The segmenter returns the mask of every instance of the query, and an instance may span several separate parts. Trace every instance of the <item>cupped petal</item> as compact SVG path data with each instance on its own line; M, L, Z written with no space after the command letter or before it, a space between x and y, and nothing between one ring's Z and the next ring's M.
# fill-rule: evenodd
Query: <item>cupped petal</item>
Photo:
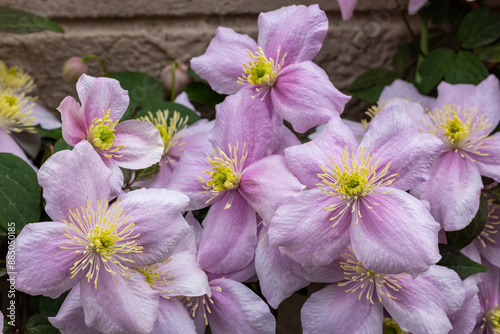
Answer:
M353 15L354 9L357 3L357 0L337 0L337 1L339 5L342 17L343 20L346 21L350 19Z
M276 321L269 308L264 301L248 288L242 284L229 279L210 281L210 285L219 287L221 291L214 288L212 298L214 303L210 305L211 313L207 314L208 320L213 333L218 334L226 333L239 334L255 333L256 334L275 333L276 325Z
M415 122L403 109L398 106L394 105L383 111L370 123L370 127L360 144L358 151L365 150L369 154L374 154L375 159L378 163L376 171L380 172L390 163L386 176L397 174L394 181L391 186L405 191L415 187L429 179L431 168L438 157L443 147L442 141L435 136L430 134L421 132Z
M41 126L44 129L50 130L55 129L61 127L61 121L58 120L54 115L39 104L38 103L34 103L32 111L31 116L35 117L35 122Z
M16 259L14 267L9 265L9 273L11 277L15 277L16 289L32 295L43 295L53 298L57 298L64 292L70 289L78 283L83 276L82 272L78 273L75 277L71 278L71 269L75 263L83 256L79 253L76 253L74 249L63 249L60 247L67 247L70 240L66 235L66 224L59 222L45 222L41 223L33 223L25 226L15 241L16 248L15 252Z
M432 215L444 228L447 231L459 230L467 226L475 215L479 207L479 201L481 189L483 186L480 174L477 167L473 161L466 157L462 158L459 152L449 151L441 154L438 159L432 167L430 179L412 190L411 194L422 200L430 202Z
M315 126L328 122L332 117L337 116L344 110L344 106L351 98L343 94L332 84L324 70L311 61L304 61L284 67L279 73L277 80L270 92L273 109L279 116L291 123L294 130L300 133L304 132Z
M464 302L459 310L449 316L450 321L453 327L449 334L468 334L472 332L476 324L476 320L477 316L480 312L480 308L478 294L478 283L480 280L477 274L465 279L462 284L465 291L465 298Z
M423 273L414 279L406 275L398 276L397 282L401 287L397 291L389 288L388 291L394 297L391 298L384 294L381 294L382 304L391 316L399 325L402 330L413 333L432 334L448 333L453 328L448 317L453 313L457 311L463 303L465 298L465 291L462 285L462 281L455 272L447 268L439 266L432 266L427 272Z
M198 262L201 268L212 273L225 273L235 271L241 269L246 266L252 261L257 241L257 232L256 213L239 193L235 190L231 191L227 191L219 201L211 206L203 222L203 232L199 246L198 255ZM226 209L226 204L231 200L231 206Z
M262 158L266 152L271 139L273 128L272 120L266 104L259 99L252 99L250 90L245 90L238 94L226 97L223 103L216 106L216 122L212 130L209 134L209 139L215 149L219 148L230 156L229 147L233 148L239 142L238 159L240 159L243 152L244 144L248 154L244 162L243 167L248 165Z
M345 250L349 243L349 226L351 222L351 214L349 209L336 223L329 219L338 215L345 205L334 211L328 211L323 209L329 206L339 204L339 198L326 196L321 189L316 188L299 193L288 198L276 211L269 228L269 241L271 246L280 246L280 251L303 265L321 266L329 264Z
M277 309L279 305L282 301L290 296L296 291L308 285L309 281L296 274L288 268L282 259L281 254L277 246L269 246L269 239L267 236L267 227L263 227L259 233L257 247L255 253L255 266L259 280L259 284L263 295L271 307Z
M429 266L436 263L441 258L438 248L438 232L440 227L420 201L403 191L393 188L382 188L376 193L359 201L359 223L351 224L350 235L354 252L364 266L376 272L388 274L408 273L414 277L419 274L428 270Z
M479 116L484 113L484 119L488 119L494 129L500 120L500 84L498 78L494 75L489 75L487 78L477 85L465 84L459 84L453 85L445 82L441 82L438 87L438 97L434 106L441 109L445 104L453 104L462 108L466 106L468 111L473 109L471 108L476 108Z
M193 319L190 316L187 310L182 303L182 302L175 298L166 299L160 297L158 316L151 334L196 334L196 330Z
M63 100L58 108L61 114L62 124L62 134L63 138L69 145L74 146L81 141L86 139L87 135L88 127L80 105L73 97L68 96Z
M131 169L141 169L146 168L160 161L163 153L164 145L158 129L153 125L144 121L132 120L128 120L117 124L115 134L118 144L125 146L116 152L117 156L112 157L120 167Z
M104 333L121 333L125 332L142 333L151 333L158 314L160 293L152 289L146 281L145 276L138 272L132 271L128 273L130 277L125 277L118 274L114 276L102 269L98 276L97 289L93 282L89 283L83 279L80 285L80 298L85 316L85 322L88 327L93 327Z
M239 187L239 192L259 215L264 220L264 224L268 225L272 217L277 209L286 198L305 189L305 188L290 171L286 165L283 157L276 155L272 155L256 162L245 169L242 174Z
M341 333L374 334L381 333L384 318L382 305L377 301L372 305L366 298L358 299L358 293L345 292L346 288L332 284L317 292L313 293L303 306L301 312L301 320L304 334Z
M320 9L318 5L304 6L300 5L298 6L293 5L260 14L258 20L259 32L258 43L263 49L268 58L277 59L277 52L279 48L281 58L286 54L284 61L285 66L294 63L313 59L320 50L328 29L328 20L325 12Z
M100 332L93 328L86 326L85 321L83 308L80 301L80 288L78 283L70 292L64 301L55 317L49 317L48 319L53 326L60 330L61 333L88 334L99 334Z
M500 182L500 133L496 133L484 140L485 146L480 148L479 151L483 154L487 155L468 154L475 160L475 163L478 168L481 175L492 178L498 182Z
M391 85L384 87L384 88L379 98L379 101L388 101L394 98L399 98L406 99L411 102L415 102L419 103L423 106L424 110L433 108L437 98L426 96L420 94L417 89L413 84L399 79L395 79Z
M0 153L10 153L17 156L23 160L30 165L30 167L34 169L36 171L37 169L21 148L10 135L6 132L0 129Z
M83 141L76 145L72 151L66 150L58 152L50 157L41 167L38 173L38 181L43 190L43 196L46 201L45 211L54 221L62 221L68 218L69 208L74 209L86 204L88 199L94 208L98 200L109 199L110 193L112 189L110 182L112 173L103 162L90 143L86 141Z
M330 167L331 157L337 161L341 161L341 157L342 151L346 148L354 150L358 147L358 145L351 130L341 121L340 117L333 117L328 123L319 136L310 142L285 149L284 154L286 162L290 169L302 184L306 185L310 188L314 188L322 180L316 175L324 173L319 166Z
M246 35L240 34L229 28L219 27L216 31L215 36L210 43L204 55L192 59L190 63L192 68L199 76L208 81L212 89L222 94L234 94L241 89L241 85L237 84L238 77L242 76L244 68L243 65L250 61L248 51L253 52L257 51L257 44L253 39Z
M189 202L188 197L180 192L162 189L140 189L125 194L119 197L118 201L126 216L129 216L129 222L134 222L133 233L130 235L140 235L134 239L138 246L143 246L142 253L131 253L123 254L122 257L135 261L134 266L145 266L157 262L163 262L171 255L181 240L188 234L191 229L181 214L185 209Z
M123 115L127 109L129 104L129 96L127 91L121 88L119 81L111 78L103 77L98 78L83 74L79 79L76 85L76 89L82 106L82 113L86 121L86 128L90 127L94 119L102 118L105 112L110 111L110 117L112 121L118 121Z

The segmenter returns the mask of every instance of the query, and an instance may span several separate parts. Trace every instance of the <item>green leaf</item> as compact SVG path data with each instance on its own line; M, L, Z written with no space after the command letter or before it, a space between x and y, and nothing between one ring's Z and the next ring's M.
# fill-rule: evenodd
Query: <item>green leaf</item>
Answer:
M62 138L62 128L58 128L49 130L41 128L40 125L37 125L34 127L37 133L39 133L44 136L50 138L57 140Z
M54 145L54 151L57 152L61 151L62 150L72 150L73 148L73 147L65 142L64 139L59 139Z
M211 89L209 85L203 82L193 82L188 85L185 89L190 101L201 103L205 104L212 107L220 103L225 99L225 95L219 94Z
M402 43L404 44L400 45L393 59L393 66L397 73L401 76L403 75L406 69L409 65L412 57L411 52L411 44L409 43Z
M26 224L39 221L41 210L40 206L41 194L41 187L38 185L36 172L25 162L20 158L14 155L7 153L0 153L0 226L7 230L9 223L14 223L16 232L18 234Z
M478 48L474 50L474 53L479 59L494 63L499 62L500 62L500 43L496 44Z
M162 102L155 102L146 106L139 111L134 117L136 119L143 117L148 116L148 112L151 112L155 117L156 111L162 110L160 111L169 110L169 117L173 117L173 112L175 111L179 112L181 117L188 117L188 125L192 124L201 118L192 110L180 104L172 102L160 101Z
M458 231L446 232L447 241L449 245L457 249L461 249L471 243L474 239L478 237L483 230L487 220L489 211L488 200L483 196L481 195L479 208L475 216L469 225L463 229Z
M23 333L36 334L56 334L60 333L58 329L54 328L48 320L46 315L37 314L31 317L26 324L26 331Z
M452 56L450 65L446 68L445 75L445 81L452 84L456 84L461 83L477 85L486 78L489 74L486 68L478 58L468 51L462 51Z
M22 34L32 33L47 30L51 30L57 32L64 33L64 30L56 23L46 18L20 10L2 6L0 6L0 31L9 33Z
M481 7L466 15L459 28L458 35L464 48L471 49L491 43L500 37L500 14L489 15L489 8L485 7Z
M39 296L39 312L42 314L50 316L56 316L62 304L69 293L70 292L66 292L56 299L48 298L50 297Z
M376 102L378 99L384 87L391 84L398 76L393 72L389 70L382 68L376 68L366 72L360 76L349 86L348 90L354 95L359 98L366 100L370 102Z
M135 173L135 177L134 182L137 181L141 181L149 179L157 175L160 169L160 163L157 163L145 169L137 170Z
M421 92L426 95L430 93L442 80L449 65L450 61L453 56L453 50L446 48L441 48L435 50L431 52L424 58L420 64L419 70L422 80L419 87Z
M436 264L446 267L455 271L459 276L463 280L469 276L476 273L482 272L486 272L487 268L478 263L473 261L463 254L458 250L448 245L444 244L439 244L439 249L442 259Z
M131 105L136 105L142 107L157 101L162 101L164 97L164 92L160 83L153 77L141 72L114 72L110 73L110 77L118 80L122 88L128 91ZM123 121L125 118L121 117Z

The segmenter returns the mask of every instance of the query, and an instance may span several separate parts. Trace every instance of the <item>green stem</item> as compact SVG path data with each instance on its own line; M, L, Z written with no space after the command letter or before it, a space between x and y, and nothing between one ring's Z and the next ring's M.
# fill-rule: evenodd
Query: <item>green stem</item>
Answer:
M100 65L106 77L109 77L109 73L107 69L107 68L102 60L102 59L95 55L91 54L82 58L82 61L85 65L89 59L92 59L97 61Z
M179 66L176 61L173 61L172 64L172 79L171 98L171 102L174 102L176 94L175 92L176 90L176 70L178 67Z
M428 21L422 18L421 23L420 41L419 45L421 53L420 54L418 60L415 78L415 82L420 84L422 80L422 78L419 73L420 66L424 58L428 55L429 51L428 32Z
M402 17L406 27L410 34L412 39L415 43L417 46L417 38L407 19L406 14L404 9L400 4L398 0L396 0L396 3L398 7L399 10L400 8L402 15Z

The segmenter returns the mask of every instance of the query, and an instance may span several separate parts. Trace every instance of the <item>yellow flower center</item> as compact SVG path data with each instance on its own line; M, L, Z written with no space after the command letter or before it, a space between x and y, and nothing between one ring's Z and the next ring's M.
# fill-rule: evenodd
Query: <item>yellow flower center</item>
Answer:
M149 123L154 125L159 131L164 144L164 149L163 154L166 162L175 162L175 160L167 156L170 149L175 146L183 146L185 142L180 141L186 128L189 117L182 117L178 111L173 111L173 116L169 118L169 110L159 111L156 112L156 117L150 112L148 112L148 116L141 117L140 120L149 122ZM180 147L180 151L184 150Z
M359 205L356 205L358 200L364 198L365 202L379 205L364 197L371 194L377 188L392 184L398 174L393 174L386 177L389 168L391 163L389 162L382 171L377 171L378 167L379 161L374 162L374 154L366 153L363 147L356 156L353 150L351 155L346 147L341 156L342 162L338 163L332 158L330 162L332 169L329 169L321 165L319 166L323 172L317 175L323 183L317 184L327 196L334 196L343 200L336 204L327 207L322 209L329 211L334 211L342 207L341 212L329 220L337 220L332 227L334 227L350 207L352 212L357 212L358 220L361 215L359 211Z
M75 277L79 271L87 270L86 278L89 283L93 278L96 289L100 267L103 266L105 270L113 275L119 274L130 278L128 266L124 266L122 262L135 262L120 256L120 254L135 253L142 253L143 247L136 244L135 240L140 234L133 235L134 222L127 223L128 217L117 201L110 206L108 200L99 200L97 206L97 210L93 209L88 197L85 209L83 206L74 210L69 209L68 220L62 220L66 224L64 228L66 232L65 236L69 238L68 246L60 246L61 249L73 250L83 256L70 268L71 278Z
M493 307L486 312L483 318L483 321L485 321L495 334L499 334L500 332L500 309L496 303Z
M14 132L28 131L29 132L35 132L33 126L35 123L35 118L31 115L33 110L32 109L34 104L23 94L16 95L11 91L5 91L0 94L0 129L2 129L9 133Z
M6 89L11 90L17 93L28 93L32 91L35 87L34 81L32 77L28 74L24 72L21 68L15 66L8 69L4 63L0 61L0 87L3 91Z
M103 118L95 118L92 123L88 130L87 139L96 149L107 152L102 154L107 158L114 157L121 157L121 155L114 154L121 148L126 147L122 145L117 145L116 137L114 133L115 127L118 123L118 121L113 122L113 121L110 117L110 109L106 112L103 111Z
M399 291L402 287L397 282L405 273L398 275L388 275L377 273L364 267L362 263L356 258L351 248L349 246L349 253L345 253L345 255L348 259L344 262L340 262L340 266L344 271L346 281L337 283L340 287L349 286L349 288L344 292L357 292L359 290L358 300L360 300L364 294L368 300L373 304L373 294L376 293L380 303L381 301L381 296L385 295L390 298L395 299L390 290Z
M236 143L236 146L232 147L228 144L229 151L229 155L228 155L218 147L218 153L215 149L213 158L207 154L208 159L212 166L212 169L205 171L211 178L207 181L198 175L198 180L204 184L203 187L214 195L205 203L208 203L224 191L235 189L239 186L243 164L248 154L246 150L246 143L244 143L239 157L238 158L239 143ZM232 196L224 208L226 209L231 206Z
M397 322L391 318L384 318L383 330L383 334L405 334L406 332L402 330L401 329Z

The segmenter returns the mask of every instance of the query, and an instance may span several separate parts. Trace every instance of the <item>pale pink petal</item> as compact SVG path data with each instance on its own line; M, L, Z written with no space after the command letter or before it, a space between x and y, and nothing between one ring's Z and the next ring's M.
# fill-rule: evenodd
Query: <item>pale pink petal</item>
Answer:
M125 146L116 152L119 156L113 158L120 167L131 169L141 169L146 168L160 161L163 153L164 145L158 129L153 125L144 121L128 120L118 124L115 128L116 130L115 134L118 144Z
M93 120L97 118L102 118L104 113L110 110L110 117L114 122L120 119L127 109L129 104L129 96L127 91L121 88L119 81L115 79L102 77L98 78L83 74L79 79L76 85L77 92L82 106L82 112L86 122L86 129L90 126Z
M200 116L200 114L195 108L192 104L186 92L183 91L178 95L176 97L174 101L174 102L182 105L192 110L199 116Z
M307 60L312 60L320 50L328 29L328 20L324 11L321 10L318 5L304 6L301 5L297 6L293 5L260 14L258 20L259 32L258 41L258 45L262 47L267 57L280 61L282 57L286 54L284 60L286 65ZM277 57L277 50L280 49L280 58Z
M8 133L0 129L0 153L10 153L17 156L23 160L30 165L30 167L34 169L36 171L37 169L26 155L22 149L20 147Z
M479 151L483 154L487 154L487 156L478 155L468 153L469 156L476 161L476 165L478 168L481 175L495 179L496 181L500 181L500 133L495 133L484 141L485 148L480 148Z
M332 284L312 294L301 309L301 320L304 334L335 333L378 334L382 331L384 315L382 306L378 301L372 304L365 298L358 300L359 293L346 292L347 287L342 287Z
M118 274L114 276L101 268L96 289L93 282L89 283L84 279L80 284L80 297L85 316L85 322L87 326L95 328L104 333L130 332L137 333L150 333L156 320L159 306L159 292L152 289L146 281L145 276L139 272L131 271L128 277L124 277Z
M353 251L365 267L380 273L391 274L408 273L413 276L425 271L441 258L438 248L438 232L440 227L421 202L407 193L394 188L380 188L378 192L358 201L360 213L359 222L351 225L350 233Z
M302 144L297 137L288 127L283 124L283 120L279 117L275 117L275 121L274 125L273 132L267 151L266 156L273 154L284 155L284 150L289 147Z
M46 201L45 211L54 221L61 221L68 218L69 210L78 208L82 205L86 206L87 198L95 208L98 200L109 199L111 190L110 179L112 173L103 162L90 143L86 141L83 141L75 146L73 150L65 150L58 152L50 157L41 167L38 173L38 181L43 190L43 196Z
M200 151L207 152L213 150L212 144L208 140L208 134L212 129L216 121L209 121L205 119L201 119L193 124L187 127L182 133L181 137L173 138L179 140L179 145L176 145L169 149L168 153L166 158L170 161L175 160L177 162L184 152L191 151Z
M309 60L287 66L280 71L277 81L271 90L271 98L274 111L284 119L291 123L294 130L300 133L304 132L315 126L328 122L332 117L337 116L343 112L345 104L350 100L350 97L343 94L332 84L324 70Z
M343 20L346 21L350 19L353 15L354 9L357 3L357 0L337 0L337 1L339 5L342 17Z
M343 123L349 127L353 133L355 137L357 142L360 143L362 140L366 132L361 123L359 122L352 121L347 119L342 119Z
M61 127L61 123L54 115L39 104L35 102L32 111L31 116L35 117L35 122L40 125L43 129L51 130L54 129L59 128Z
M450 321L453 327L449 334L467 334L471 333L475 326L477 316L480 312L480 307L478 295L479 290L477 285L480 280L478 275L472 275L465 279L462 285L465 291L465 298L464 302L459 310L449 316Z
M198 262L201 268L212 273L225 273L241 269L246 266L252 261L257 241L257 228L255 211L251 208L243 197L235 190L231 191L227 191L220 200L212 205L203 223L203 232L198 251ZM226 203L232 200L230 208L225 209Z
M165 159L161 158L160 163L159 170L157 174L151 178L144 180L139 181L135 181L133 184L134 187L143 188L158 188L162 189L167 188L167 186L173 171L172 166L174 164L165 162Z
M68 242L72 240L65 236L66 232L65 230L66 224L58 222L45 222L41 223L33 223L25 226L15 241L16 249L16 259L15 266L9 270L10 275L15 278L16 289L32 295L43 295L53 298L57 298L61 294L79 283L83 276L82 272L78 274L73 278L70 269L82 256L73 249L63 249L60 247L68 247Z
M351 209L346 212L333 228L334 222L329 219L335 216L345 207L332 211L322 209L339 202L339 198L326 196L321 189L316 188L299 193L287 199L276 212L269 228L269 239L271 246L280 246L282 252L301 264L318 266L330 264L335 259L345 250L349 243L349 226L351 222Z
M420 8L424 6L427 1L428 0L410 0L409 3L408 7L408 11L409 15L413 15L413 14L417 13Z
M264 224L269 224L273 215L281 203L288 197L305 189L305 188L290 171L286 165L283 157L277 155L273 155L260 160L254 163L245 169L242 174L239 187L239 192L259 215L264 220Z
M190 316L187 310L182 303L182 302L175 298L166 299L160 297L158 316L151 334L196 334L196 331L193 319Z
M253 53L257 50L257 45L253 39L246 35L239 34L230 28L218 27L215 36L210 43L204 55L191 59L191 66L198 75L209 82L210 86L219 93L226 94L234 94L243 87L237 83L238 77L242 76L244 68L242 64L250 62L250 57L247 50Z
M62 124L62 134L64 139L69 145L74 146L81 141L87 139L87 133L89 125L87 124L80 105L74 98L68 96L63 100L58 108L61 114Z
M410 192L418 198L430 202L431 206L431 212L435 219L443 226L446 231L460 230L469 224L479 208L479 197L481 189L483 186L480 174L474 162L466 157L462 158L458 152L450 151L442 153L432 168L430 179Z
M391 85L384 87L384 88L379 98L379 101L388 101L394 98L398 98L407 99L411 102L417 102L421 104L424 109L433 109L436 99L432 97L421 95L413 84L399 79L395 79Z

